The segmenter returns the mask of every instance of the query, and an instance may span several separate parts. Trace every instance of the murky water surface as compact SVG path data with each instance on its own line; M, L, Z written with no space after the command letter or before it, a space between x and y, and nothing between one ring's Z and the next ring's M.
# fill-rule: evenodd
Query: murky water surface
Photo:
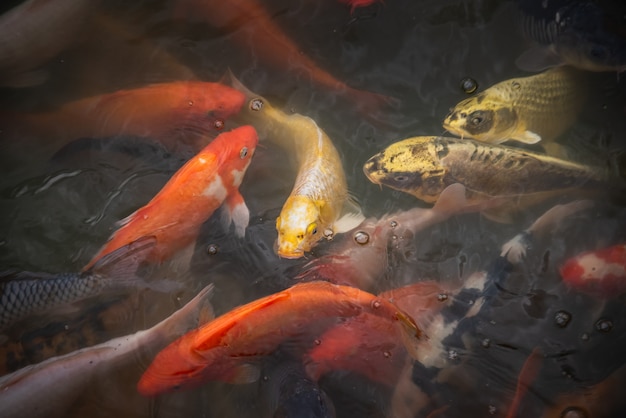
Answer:
M199 15L176 17L177 1L101 2L58 54L42 64L48 81L34 87L0 90L1 112L53 111L64 102L158 82L198 79L208 81L225 80L229 71L250 89L267 98L279 109L310 116L327 132L341 154L351 194L360 202L365 215L379 217L386 213L426 205L411 196L371 184L361 172L364 161L394 141L418 135L443 135L442 121L450 108L467 96L460 84L467 76L478 82L478 92L504 79L526 75L513 62L529 45L518 29L514 4L507 1L454 0L436 1L393 0L354 10L335 0L263 0L262 4L277 25L317 64L352 88L394 98L388 104L372 110L351 94L319 86L299 70L276 64L270 49L235 35L253 23L240 16L223 16L220 25ZM444 373L406 367L416 383L406 389L417 404L415 416L507 416L524 363L538 347L540 368L531 380L515 416L556 417L585 399L588 417L617 417L625 413L622 389L626 328L623 298L596 298L569 288L560 281L558 266L577 253L626 242L626 212L622 200L603 194L593 210L571 217L530 247L523 264L510 273L488 305L444 343L450 360ZM148 138L121 135L53 141L45 133L13 128L11 117L2 116L0 198L0 268L54 273L80 271L116 228L115 223L149 201L195 150L183 141L172 150ZM218 213L203 225L191 259L190 273L179 276L165 270L157 274L175 276L185 287L171 294L139 290L124 298L101 298L79 306L55 319L32 321L9 333L0 347L0 371L5 374L48 358L147 328L172 313L208 283L215 283L213 306L217 314L290 286L308 261L333 251L334 242L323 242L302 260L281 260L274 254L275 220L292 187L296 171L287 152L262 139L240 189L252 214L244 239L222 229ZM280 353L261 362L263 377L256 383L237 385L213 382L189 391L145 399L136 392L136 381L155 353L138 353L133 360L99 373L59 416L171 417L176 416L221 417L274 416L273 387L266 388L277 366L291 360ZM580 197L566 196L525 209L512 224L495 223L477 213L459 215L417 233L401 253L390 251L388 269L373 288L380 291L423 280L437 280L457 287L473 273L491 268L502 244L523 230L552 205ZM569 147L570 157L583 163L607 166L626 150L626 83L614 73L595 73L588 76L591 94L577 123L558 140ZM337 370L322 377L318 383L339 417L402 415L392 406L400 384L391 387L372 381L353 371ZM60 29L51 27L45 35L54 38ZM236 127L236 120L228 120L225 129ZM300 416L321 416L304 410Z

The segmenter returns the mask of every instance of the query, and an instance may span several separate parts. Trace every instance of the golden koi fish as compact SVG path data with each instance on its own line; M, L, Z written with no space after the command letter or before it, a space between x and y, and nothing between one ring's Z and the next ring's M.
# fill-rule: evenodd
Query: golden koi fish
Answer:
M364 219L357 207L353 206L339 224L337 222L343 213L353 202L349 197L346 179L339 153L326 133L310 118L297 113L287 114L275 108L265 99L249 91L233 77L233 82L236 88L245 92L249 99L248 104L238 116L255 127L260 135L287 149L294 155L298 168L298 173L291 193L284 204L276 223L277 233L276 252L282 258L299 258L312 249L322 237L330 238L334 233L347 231L358 224Z
M442 126L451 133L463 137L496 144L512 140L530 144L553 139L562 133L574 123L582 107L585 95L585 84L578 70L568 67L559 67L528 77L514 78L496 84L482 92L457 104L446 117Z

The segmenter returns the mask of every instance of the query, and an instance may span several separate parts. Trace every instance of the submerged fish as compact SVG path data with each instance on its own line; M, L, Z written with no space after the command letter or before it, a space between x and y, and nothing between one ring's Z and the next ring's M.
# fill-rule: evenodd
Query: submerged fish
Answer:
M263 378L259 379L260 385L260 395L267 413L262 416L276 418L335 418L335 409L331 399L319 386L316 381L308 376L301 361L294 359L281 359L281 362L272 362L263 374Z
M211 310L208 300L213 290L213 285L208 285L183 307L153 327L133 334L114 339L104 343L78 350L62 356L54 357L40 363L25 367L13 373L0 377L0 401L3 417L64 417L89 384L102 376L124 367L133 366L144 353L154 353L173 340L206 320L205 310Z
M148 287L158 290L168 290L169 285L165 282L157 283L148 283L136 275L137 269L147 256L155 248L156 241L154 237L143 237L118 248L100 259L84 272L58 274L23 272L6 272L1 274L0 291L0 331L3 331L20 321L35 315L41 315L60 309L66 309L76 303L97 296L121 293L135 287Z
M364 166L364 172L373 183L387 186L411 194L419 199L432 204L447 186L454 183L461 183L466 187L468 202L477 202L497 198L509 199L522 196L553 194L581 188L591 189L606 184L606 180L598 171L586 166L515 148L447 137L424 136L411 138L394 143L368 160Z
M347 221L339 226L337 221L352 203L348 193L346 179L340 156L332 141L313 119L299 114L287 114L271 106L268 101L249 91L237 81L233 80L239 90L245 91L249 101L249 106L241 111L240 118L256 127L261 135L285 148L293 154L298 168L298 172L293 189L286 201L276 222L277 236L276 249L278 256L286 258L299 258L312 249L321 238L329 238L337 232L342 232L357 224L363 219L358 207L354 205L341 221Z
M26 113L0 113L0 123L6 141L14 131L21 135L29 134L40 136L42 140L54 142L57 147L77 138L109 137L123 135L149 137L161 142L171 150L176 148L182 135L188 133L205 139L206 134L222 128L225 120L239 111L245 100L244 95L231 87L218 83L195 81L178 81L174 82L155 84L82 99L67 103L53 111Z
M619 244L613 246L593 251L584 252L567 260L559 269L561 276L565 283L573 287L583 291L608 297L618 297L626 291L626 244Z
M521 16L522 27L527 36L540 44L523 53L516 62L519 68L530 71L537 71L558 65L567 64L589 71L612 71L621 72L626 70L626 7L622 1L552 0L548 1L518 0Z
M342 3L349 5L351 9L351 13L354 13L355 10L360 7L366 7L375 3L379 1L382 2L382 0L338 0Z
M242 126L231 131L224 132L180 168L151 201L120 222L120 227L103 247L83 269L87 270L105 255L141 236L152 235L156 237L156 244L148 255L148 261L161 262L169 258L177 252L193 244L199 232L200 226L223 204L223 218L226 228L233 222L237 236L243 237L249 221L249 211L239 190L240 185L254 153L258 140L256 130L250 126Z
M352 99L357 107L371 111L389 102L387 97L374 93L356 89L351 87L322 68L306 54L276 23L276 16L269 12L265 4L258 0L231 0L227 2L212 0L177 0L175 14L197 20L205 21L213 26L227 31L229 36L237 43L242 45L246 51L250 51L254 55L254 59L290 74L290 77L300 78L301 82L305 80L310 80L315 84L329 90L334 94L345 94Z
M459 213L480 210L476 206L468 205L465 197L466 191L462 185L454 184L447 187L441 194L433 208L413 208L403 212L385 215L379 219L369 218L350 231L333 240L329 247L328 254L315 258L304 266L302 271L296 278L300 280L321 279L338 284L350 285L363 289L369 289L378 285L379 279L390 269L389 260L393 253L400 253L413 244L414 236L431 225L444 221L455 214Z
M270 355L281 345L293 340L312 339L333 323L366 313L381 318L391 327L400 327L402 340L411 354L415 355L414 350L421 333L413 319L387 300L352 287L336 285L323 281L298 284L286 290L270 295L234 309L202 327L190 332L174 342L159 353L137 384L139 392L145 395L156 395L178 389L196 387L213 380L237 383L248 383L258 380L260 372L254 364L260 357Z
M99 5L99 0L67 0L63 1L47 0L27 0L0 16L0 86L25 87L43 83L47 78L47 73L38 68L56 55L82 39L79 35L82 30L86 28L90 18Z
M463 138L469 138L496 144L512 140L530 144L553 139L562 133L574 123L582 107L586 92L586 85L580 71L569 67L558 67L533 76L514 78L495 84L484 91L457 104L444 119L443 127L450 132Z

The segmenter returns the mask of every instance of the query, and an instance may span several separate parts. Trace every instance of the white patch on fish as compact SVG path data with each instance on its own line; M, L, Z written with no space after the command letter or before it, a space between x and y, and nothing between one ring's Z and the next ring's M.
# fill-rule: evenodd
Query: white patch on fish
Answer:
M219 201L223 201L228 194L220 175L216 175L214 180L206 187L202 193L205 196L213 197L219 200Z

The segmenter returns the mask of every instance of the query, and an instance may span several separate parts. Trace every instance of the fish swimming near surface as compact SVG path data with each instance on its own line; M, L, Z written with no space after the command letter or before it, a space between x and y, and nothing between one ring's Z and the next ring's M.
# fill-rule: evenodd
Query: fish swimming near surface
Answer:
M200 140L205 146L207 134L221 130L226 119L240 110L246 98L242 93L224 84L198 81L176 81L167 83L161 83L90 97L67 103L55 110L26 113L4 112L0 113L0 127L2 127L4 140L10 140L15 135L27 136L31 135L41 139L42 143L48 142L50 147L55 147L54 151L71 141L80 138L109 137L121 135L148 137L162 143L172 152L179 146L178 142L188 134L192 140Z
M145 287L168 292L176 283L164 281L150 283L136 275L136 271L156 244L155 237L142 237L118 248L98 260L92 267L81 273L69 273L59 274L24 272L5 272L0 274L0 331L4 331L20 321L33 316L39 316L60 310L66 310L78 302L99 296L123 293L129 289Z
M248 383L257 381L260 375L259 368L254 364L259 358L272 354L281 346L301 350L312 344L319 333L333 324L365 313L383 318L390 328L399 326L402 340L412 356L418 341L423 335L413 319L389 301L353 287L336 285L322 281L297 284L286 290L267 296L231 310L208 324L188 333L174 342L159 353L137 384L139 392L147 396L170 392L177 389L197 387L207 382L216 380L233 383Z
M142 357L148 354L152 355L174 339L212 318L212 309L208 301L213 291L213 285L208 285L183 307L153 327L133 334L113 339L107 342L48 359L40 363L28 366L0 378L0 404L2 404L2 416L6 418L29 417L62 417L67 416L68 411L90 383L106 374L136 365Z
M70 0L66 1L44 0L26 0L0 16L0 85L7 87L26 87L44 83L48 77L47 73L39 67L58 54L81 40L80 32L88 27L88 22L98 7L100 2L96 0Z
M605 72L621 72L626 70L626 5L620 1L562 0L539 1L529 0L518 0L522 31L539 45L524 52L515 62L520 69L531 71L538 71L551 67L566 64L588 71Z
M363 217L358 206L349 196L345 174L340 156L332 141L313 119L296 113L287 114L275 108L265 99L251 92L233 78L233 82L239 90L244 91L249 100L247 105L237 117L256 127L260 136L278 144L293 154L298 170L294 186L276 221L277 236L276 251L281 258L299 258L309 251L323 238L329 238L338 232L344 232L362 221Z
M619 244L597 250L584 252L569 259L559 268L560 275L564 282L573 288L586 292L606 297L617 297L623 294L626 290L626 244Z
M193 245L199 233L200 227L221 205L224 224L227 227L234 223L236 236L243 237L249 221L249 212L239 188L256 148L258 137L254 128L250 126L242 126L230 131L224 132L180 168L152 200L119 223L120 227L103 247L82 270L88 270L105 255L142 236L148 235L155 236L156 244L147 257L149 262L161 262L167 260L176 253Z
M468 202L475 203L492 200L505 202L515 198L527 197L535 199L569 191L583 189L587 191L606 188L608 181L604 173L591 167L516 148L448 137L422 136L407 139L394 143L368 160L364 165L364 172L373 183L382 185L411 194L419 199L429 203L435 202L445 188L454 183L461 183L467 190Z
M296 280L325 280L338 284L350 285L367 290L377 287L385 273L393 271L390 261L394 253L402 253L414 244L414 238L421 231L432 225L442 222L456 214L481 210L479 206L468 204L465 197L466 193L465 187L460 184L452 184L443 191L432 208L413 208L402 212L384 215L380 218L368 218L351 230L334 239L329 245L327 253L314 259L305 265Z
M563 66L548 70L540 74L524 77L514 78L500 82L473 96L458 103L444 119L443 126L446 130L458 136L496 144L509 141L517 141L528 144L552 140L567 130L576 120L582 108L586 94L586 84L581 71L570 67Z

